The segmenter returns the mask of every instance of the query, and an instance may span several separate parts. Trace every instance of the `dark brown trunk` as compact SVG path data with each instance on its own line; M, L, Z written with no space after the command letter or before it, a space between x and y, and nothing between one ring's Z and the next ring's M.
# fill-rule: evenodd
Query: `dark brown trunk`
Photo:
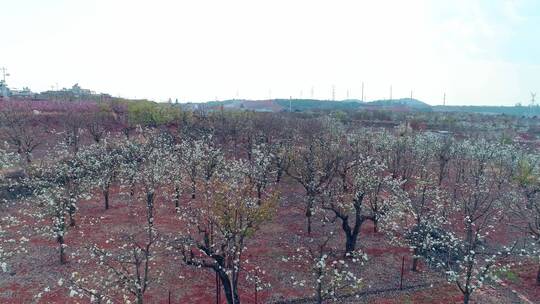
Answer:
M348 256L348 254L354 252L356 248L356 245L362 222L361 219L358 218L354 228L352 230L349 226L348 218L342 218L342 228L346 237L346 245L345 256Z
M176 186L175 189L175 196L174 200L175 204L175 209L177 213L179 209L180 194L180 190L178 186Z
M471 293L468 292L464 293L463 303L466 304L468 304L470 301L470 294Z
M537 285L540 285L540 265L539 265L537 274L536 281Z
M231 282L227 274L223 271L219 271L218 274L220 278L223 288L226 299L228 304L240 304L240 300L237 291L236 287L231 284Z
M109 208L109 191L108 189L103 191L105 206L105 210L108 210Z
M312 212L312 208L314 205L314 199L312 195L308 195L308 202L305 215L306 215L307 219L307 229L308 235L311 235L312 227L311 228L312 224L311 218L313 214Z
M311 222L311 213L309 209L308 210L306 213L307 221L307 229L308 235L311 235L311 230L312 232L311 225L312 227Z
M66 262L65 252L64 245L64 240L63 236L58 235L57 237L57 241L59 245L59 249L60 261L61 264L65 264Z
M356 237L347 235L346 238L346 254L349 253L351 253L355 251L356 243Z
M70 227L74 227L76 224L74 217L74 212L75 212L73 207L72 206L69 210Z

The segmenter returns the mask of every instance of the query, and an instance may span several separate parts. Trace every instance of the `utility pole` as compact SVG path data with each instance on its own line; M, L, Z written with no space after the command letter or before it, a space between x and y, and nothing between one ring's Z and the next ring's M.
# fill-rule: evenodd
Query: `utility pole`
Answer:
M7 69L5 67L1 67L0 70L2 73L2 79L5 84L6 82L6 77L11 75L8 72L7 74Z
M289 112L293 113L292 112L292 96L290 96L289 103Z
M443 106L447 105L446 104L446 93L444 93L443 98Z
M531 96L530 109L530 115L533 116L535 114L536 110L535 111L536 107L536 94L535 92L531 92Z
M6 76L11 76L7 73L7 69L4 67L0 68L0 69L2 73L2 80L0 83L0 97L8 98L8 92L6 80Z

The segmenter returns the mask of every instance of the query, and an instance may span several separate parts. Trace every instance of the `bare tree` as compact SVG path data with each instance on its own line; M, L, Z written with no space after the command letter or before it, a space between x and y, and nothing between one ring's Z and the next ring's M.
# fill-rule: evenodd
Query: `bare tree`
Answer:
M105 109L99 108L87 114L85 118L84 126L92 138L95 143L99 143L105 136L111 121L111 118L109 114Z
M32 152L43 143L42 133L43 127L40 125L39 120L33 113L30 107L5 107L0 112L0 126L4 139L11 145L15 147L22 160L24 160L28 165L32 160Z

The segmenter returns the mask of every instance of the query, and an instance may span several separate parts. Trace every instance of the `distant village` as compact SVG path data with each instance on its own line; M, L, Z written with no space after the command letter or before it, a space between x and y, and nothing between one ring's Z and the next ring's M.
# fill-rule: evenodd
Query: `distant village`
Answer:
M4 75L3 79L0 79L0 99L29 99L62 100L66 101L85 100L102 100L111 99L112 95L101 93L97 93L88 89L82 88L78 83L74 84L71 88L53 89L41 92L34 92L28 87L24 87L21 89L13 89L8 86Z

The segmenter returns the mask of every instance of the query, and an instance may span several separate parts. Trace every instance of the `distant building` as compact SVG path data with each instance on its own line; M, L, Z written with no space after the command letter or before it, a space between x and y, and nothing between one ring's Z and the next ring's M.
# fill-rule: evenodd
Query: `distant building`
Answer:
M87 89L82 89L77 82L76 84L74 84L70 90L68 89L63 89L66 91L70 91L75 97L79 97L89 95L95 95L95 92L92 91Z
M23 88L24 89L20 90L15 89L11 90L11 95L12 97L29 98L34 98L36 94L33 92L27 87L23 87Z
M12 94L11 93L8 87L6 82L2 80L0 80L0 97L5 98L10 98L8 97Z
M64 88L61 90L51 90L39 93L35 97L42 99L49 99L70 101L79 100L94 100L99 101L112 98L110 94L100 94L95 92L88 89L84 89L77 83L70 88Z

